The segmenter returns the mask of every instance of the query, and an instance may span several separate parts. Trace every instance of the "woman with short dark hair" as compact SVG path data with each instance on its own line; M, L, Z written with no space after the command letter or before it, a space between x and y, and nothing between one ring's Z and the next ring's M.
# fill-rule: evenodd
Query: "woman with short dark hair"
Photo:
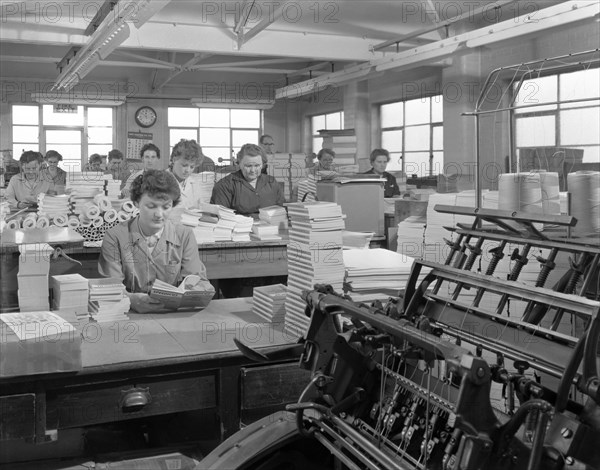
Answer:
M365 174L375 174L385 178L384 191L384 197L389 198L395 196L400 195L400 190L395 177L391 174L385 171L390 160L390 155L388 150L384 149L374 149L370 155L370 160L372 167L371 169L365 172Z
M24 151L19 160L20 164L20 173L11 178L5 194L7 200L12 208L20 209L33 208L37 207L37 198L40 193L48 193L51 189L51 183L41 176L41 167L43 160L42 153L34 151Z
M169 219L170 212L180 202L181 194L179 184L171 173L165 170L147 170L132 182L130 195L133 203L139 210L138 216L120 224L107 231L103 240L98 266L99 273L103 276L120 278L126 286L132 309L140 314L164 310L164 305L149 297L148 293L156 279L177 286L186 275L195 274L206 280L206 270L199 257L198 246L191 228L181 225L175 225Z
M122 188L122 195L126 198L130 197L130 188L132 183L138 176L151 169L156 170L160 170L161 168L160 150L154 143L148 143L143 146L140 151L140 157L142 161L143 169L132 173L128 178L125 184Z
M54 150L48 150L44 159L47 166L46 168L42 170L42 177L50 182L52 191L62 194L64 192L66 185L67 172L64 170L58 167L59 162L63 160L62 154Z

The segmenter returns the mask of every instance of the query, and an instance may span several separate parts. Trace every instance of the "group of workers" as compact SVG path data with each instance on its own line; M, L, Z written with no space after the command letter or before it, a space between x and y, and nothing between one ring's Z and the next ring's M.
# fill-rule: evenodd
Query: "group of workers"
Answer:
M183 140L173 147L168 168L162 171L160 149L152 143L146 144L140 151L143 169L129 174L123 164L123 154L117 150L109 152L107 173L122 181L122 194L131 200L139 210L138 216L107 231L103 240L98 268L101 275L121 278L128 292L133 310L140 313L154 312L164 310L164 306L149 296L150 288L156 279L176 285L188 274L195 274L206 280L206 269L200 260L197 243L191 229L179 223L172 215L183 209L197 208L201 200L197 179L189 177L195 172L214 171L214 162L204 155L196 140ZM285 200L281 187L274 177L267 174L267 154L273 153L274 142L271 136L261 136L260 145L249 143L243 145L237 155L238 170L226 176L215 184L210 202L235 210L238 214L256 217L260 208L283 204ZM48 151L44 159L39 152L25 151L20 158L21 173L12 177L6 192L7 200L17 209L34 207L39 193L55 193L66 184L67 173L57 166L63 157L56 151ZM385 178L385 197L391 197L400 193L395 177L385 171L390 155L386 149L376 149L370 155L371 169L367 173L377 174ZM317 161L310 171L334 171L335 151L323 148L317 156ZM244 281L233 281L228 297L249 294L248 289L244 290ZM93 171L100 170L95 159L89 168ZM45 159L46 167L41 167Z

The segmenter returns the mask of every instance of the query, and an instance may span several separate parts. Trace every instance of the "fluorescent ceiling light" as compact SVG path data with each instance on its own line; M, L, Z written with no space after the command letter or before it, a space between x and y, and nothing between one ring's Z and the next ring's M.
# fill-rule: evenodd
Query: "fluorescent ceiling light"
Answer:
M93 105L116 106L121 105L125 103L125 97L121 96L116 96L109 98L90 96L79 93L67 92L69 93L57 92L49 92L45 93L32 93L31 96L32 101L42 104L51 104L49 105L60 104L87 105Z
M460 44L458 43L452 43L442 47L418 53L412 51L408 51L401 53L397 56L390 59L386 62L380 63L374 69L379 72L399 68L410 68L421 65L424 63L431 63L435 60L442 59L451 55L459 48Z
M244 100L242 101L234 99L221 99L191 98L190 100L191 104L201 108L222 108L245 109L258 109L262 110L267 109L271 109L274 105L275 101L266 99L248 100Z
M340 71L327 74L319 77L283 87L275 90L275 99L288 98L294 98L322 90L330 86L341 85L364 78L372 72L372 67L369 64L365 65L353 66Z

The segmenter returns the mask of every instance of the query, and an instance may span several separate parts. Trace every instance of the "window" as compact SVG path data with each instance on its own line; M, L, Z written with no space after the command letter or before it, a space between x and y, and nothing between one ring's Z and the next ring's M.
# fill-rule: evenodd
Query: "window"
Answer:
M385 104L380 106L381 146L389 151L391 159L387 169L391 171L401 171L408 175L428 176L443 173L443 100L441 95Z
M96 153L106 155L113 147L113 115L114 111L112 107L60 106L49 105L37 106L31 105L27 106L13 105L12 109L13 151L14 158L18 159L24 150L33 150L40 151L45 154L49 150L57 150L63 157L63 161L59 163L60 167L68 171L81 171L82 165L86 164L90 154ZM42 131L40 134L40 110Z
M236 154L245 143L258 143L260 135L261 110L209 108L190 108L168 107L169 142L170 146L169 154L176 143L183 139L195 139L202 148L204 154L217 163L234 158Z
M600 127L600 69L596 68L525 80L519 89L515 88L516 95L515 106L520 106L514 111L516 145L518 155L523 148L539 147L567 147L583 150L583 162L600 162L600 135L597 131Z
M344 115L343 111L313 116L311 118L311 124L312 146L314 153L318 153L322 147L323 137L320 137L319 130L339 130L343 129Z

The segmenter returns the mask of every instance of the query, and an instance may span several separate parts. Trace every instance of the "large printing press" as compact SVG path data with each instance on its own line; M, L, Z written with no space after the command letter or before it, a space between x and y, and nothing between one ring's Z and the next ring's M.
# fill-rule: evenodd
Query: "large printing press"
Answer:
M417 259L402 298L371 306L355 304L322 285L304 294L311 323L304 342L300 365L312 371L312 379L296 404L288 406L288 411L259 420L225 441L202 462L203 468L274 469L420 469L445 470L506 469L548 470L573 469L600 470L600 394L598 345L600 336L598 289L600 250L597 240L564 236L577 220L568 216L534 216L530 214L444 206L436 206L437 211L473 216L474 223L453 227L444 264ZM519 276L534 250L545 250L536 260L539 267L535 286L520 282ZM504 257L512 261L507 280L494 275L498 264ZM553 225L556 237L541 232L539 224ZM553 285L547 285L550 273L557 275ZM566 258L565 269L556 268ZM249 350L248 355L261 356Z

